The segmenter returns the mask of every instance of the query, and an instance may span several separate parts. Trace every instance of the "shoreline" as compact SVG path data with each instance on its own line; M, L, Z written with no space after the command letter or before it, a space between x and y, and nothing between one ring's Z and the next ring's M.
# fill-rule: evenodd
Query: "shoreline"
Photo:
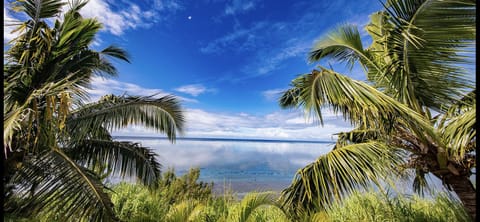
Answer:
M223 182L219 181L210 181L214 183L213 184L212 193L216 196L222 196L226 194L230 194L236 197L241 199L247 194L253 192L273 192L279 195L285 189L291 184L291 180L281 180L259 181L231 180Z

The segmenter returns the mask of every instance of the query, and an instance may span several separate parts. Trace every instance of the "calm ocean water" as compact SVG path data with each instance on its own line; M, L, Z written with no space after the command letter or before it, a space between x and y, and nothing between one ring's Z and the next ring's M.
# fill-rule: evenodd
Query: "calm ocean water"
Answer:
M333 142L289 141L263 140L208 139L177 139L176 144L171 144L167 139L161 138L137 137L116 137L115 140L124 141L140 142L144 146L152 148L159 156L159 160L165 170L173 167L178 175L184 174L191 168L200 168L200 180L214 183L215 192L222 192L224 187L232 189L236 193L243 193L253 191L282 190L290 184L296 171L300 168L312 162L319 156L331 150L334 144Z
M172 167L178 175L182 175L192 168L200 168L200 176L199 180L214 183L214 191L220 194L229 189L240 196L251 191L280 191L288 187L291 182L296 171L317 159L321 155L327 153L333 148L334 142L292 141L264 140L256 140L188 138L179 138L174 145L164 138L142 137L115 137L114 139L120 141L130 141L140 143L144 146L152 148L159 156L159 160L163 167L163 171ZM397 181L397 189L402 193L413 194L411 180ZM433 195L438 191L444 191L441 181L432 177L428 177L429 182L434 188ZM119 179L112 178L113 183Z

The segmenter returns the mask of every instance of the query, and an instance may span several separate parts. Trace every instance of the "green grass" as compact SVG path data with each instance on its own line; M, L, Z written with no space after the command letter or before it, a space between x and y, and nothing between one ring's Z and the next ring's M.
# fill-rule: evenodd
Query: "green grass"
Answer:
M366 193L356 192L350 196L341 203L337 203L325 212L329 221L378 221L391 222L424 221L442 222L463 221L470 221L468 215L463 208L460 202L456 200L444 193L439 194L434 198L422 198L417 195L409 196L399 196L386 198L386 196L376 192L371 191Z

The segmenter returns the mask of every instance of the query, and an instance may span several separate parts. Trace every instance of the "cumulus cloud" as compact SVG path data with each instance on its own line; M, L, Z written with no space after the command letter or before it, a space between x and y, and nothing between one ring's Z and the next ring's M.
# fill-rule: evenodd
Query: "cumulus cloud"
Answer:
M236 113L225 113L200 109L187 108L185 111L186 122L185 137L229 138L273 139L298 140L314 140L329 141L335 138L333 134L342 131L347 131L351 129L350 124L346 123L341 116L336 115L331 109L323 109L322 115L324 122L324 127L320 126L314 117L305 117L303 112L299 110L283 110L262 115L256 115L244 112ZM108 94L123 95L121 94L147 96L155 94L159 97L170 93L161 89L140 87L139 85L98 77L92 78L92 88L88 90L91 95L93 101L97 100L102 96ZM130 127L112 132L114 135L135 136L165 136L154 131L147 129L142 126L130 126ZM179 97L181 101L194 103L198 102L197 100L183 97ZM270 90L271 93L276 90Z
M330 141L336 137L333 134L343 131L351 130L351 126L347 123L339 116L328 110L323 113L324 123L323 127L311 118L305 118L301 112L297 110L293 111L281 111L272 113L265 115L253 115L245 113L227 113L211 112L199 109L186 109L186 124L185 137L220 138L237 138L260 139L308 140L325 141ZM136 127L119 130L114 132L114 135L118 135L159 136L163 136L150 130L137 126Z
M127 10L115 11L110 6L107 1L101 0L90 0L86 6L82 8L81 12L84 17L92 17L96 18L103 24L105 29L109 32L115 35L122 35L126 29L134 29L138 26L144 25L148 25L147 18L145 17L151 17L154 12L153 11L141 10L139 6L134 4L130 5Z
M192 84L188 85L184 85L174 89L175 91L191 95L195 97L201 94L208 92L212 92L216 91L213 89L209 89L204 86L201 84Z
M185 8L180 4L178 0L149 0L144 3L150 7L141 7L140 5L133 3L126 3L118 1L100 0L90 0L80 11L83 16L87 18L96 18L103 24L104 28L103 30L115 35L119 36L128 30L140 28L147 28L161 21L165 21L170 16ZM17 20L4 8L4 42L11 40L14 36L9 32L14 29L12 26L6 26L6 24L11 23ZM68 10L68 4L63 7L63 11ZM116 4L127 4L120 7L116 7Z
M159 97L167 95L172 93L170 93L161 89L151 88L146 88L135 84L123 82L112 79L105 78L99 77L93 77L91 83L91 88L86 90L90 95L90 101L96 101L101 97L108 94L122 95L145 96L150 96L155 95L155 97ZM199 101L190 98L175 96L184 102L188 102L195 103Z

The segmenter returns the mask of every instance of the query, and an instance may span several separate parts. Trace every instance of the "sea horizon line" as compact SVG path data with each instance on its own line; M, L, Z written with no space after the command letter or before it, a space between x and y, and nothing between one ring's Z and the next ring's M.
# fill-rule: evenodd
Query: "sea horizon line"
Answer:
M178 137L174 140L198 141L221 141L244 142L258 142L275 143L279 142L296 143L335 143L335 141L314 140L300 139L278 139L256 138L235 138L215 137ZM160 136L132 136L120 135L116 135L111 137L115 138L113 139L132 138L153 139L157 139L168 140L168 137Z

